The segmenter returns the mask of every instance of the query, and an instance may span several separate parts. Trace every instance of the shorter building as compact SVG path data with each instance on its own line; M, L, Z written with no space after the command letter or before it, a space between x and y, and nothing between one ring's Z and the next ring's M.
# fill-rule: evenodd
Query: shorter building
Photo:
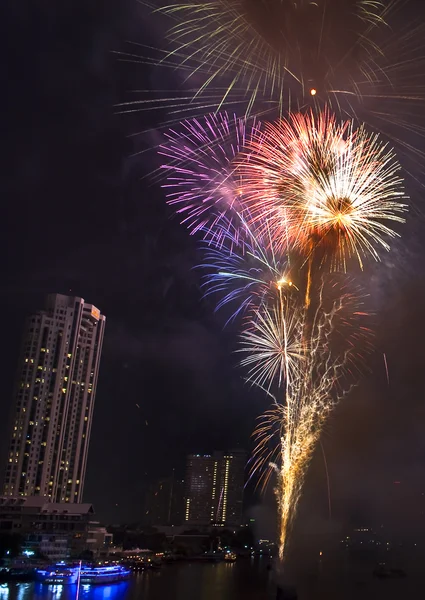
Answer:
M246 454L242 449L225 453L217 451L210 455L198 455L192 454L187 457L185 501L185 522L190 526L202 526L213 525L238 527L242 522L244 483L244 473L246 461Z
M85 503L50 503L44 498L38 496L22 498L0 497L0 532L19 534L22 538L24 550L31 551L44 556L51 560L65 559L72 556L77 556L89 548L87 543L91 520L94 514L93 505Z
M99 522L91 521L87 532L87 538L86 542L87 546L87 550L91 551L94 557L107 556L113 544L113 534L108 532L105 527L102 527Z
M152 527L171 525L177 526L182 524L184 520L184 481L173 476L156 481L149 486L145 499L144 517L143 520L144 524Z

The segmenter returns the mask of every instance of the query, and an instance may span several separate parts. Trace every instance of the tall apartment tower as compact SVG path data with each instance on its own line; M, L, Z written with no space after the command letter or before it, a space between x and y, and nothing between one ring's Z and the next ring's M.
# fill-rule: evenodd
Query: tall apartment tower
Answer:
M221 461L219 488L219 493L217 505L216 520L220 523L231 525L239 525L242 523L243 511L243 499L245 479L246 453L240 450L235 450L224 454Z
M217 503L216 498L217 486L219 475L219 468L220 456L217 452L214 456L210 455L189 455L187 458L185 484L186 482L185 501L185 522L191 525L207 525L215 521Z
M244 481L246 458L245 452L239 450L226 453L220 452L215 452L211 455L189 455L187 459L185 505L185 522L192 525L206 525L210 524L236 526L240 525L242 520Z
M53 294L48 296L45 310L37 312L27 319L19 364L3 492L5 496L43 496L54 502L80 502L82 498L94 404L105 325L105 318L95 306L86 303L82 298Z

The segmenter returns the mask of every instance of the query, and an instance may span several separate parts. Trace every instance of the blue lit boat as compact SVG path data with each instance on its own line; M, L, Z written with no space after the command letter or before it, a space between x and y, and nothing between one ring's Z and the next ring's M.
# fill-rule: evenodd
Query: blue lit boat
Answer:
M127 580L131 574L131 570L119 565L103 565L101 566L82 566L80 580L81 584L107 584Z
M123 581L129 578L131 574L130 570L120 565L98 565L94 566L82 565L67 565L64 563L58 563L45 569L37 569L36 574L37 580L45 584L64 585L69 585L79 583L86 585L103 585Z
M57 563L57 564L50 566L45 569L36 569L36 579L41 582L47 584L52 584L56 585L60 584L65 585L73 584L77 583L79 571L80 567L67 565L63 563Z

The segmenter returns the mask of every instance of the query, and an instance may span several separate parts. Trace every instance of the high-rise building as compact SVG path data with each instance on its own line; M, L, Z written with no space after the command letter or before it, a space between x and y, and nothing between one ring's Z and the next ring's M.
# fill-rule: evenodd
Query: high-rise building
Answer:
M145 505L144 524L154 526L174 525L178 526L182 524L184 519L184 481L174 476L159 480L150 485L147 491L145 499Z
M45 310L39 311L27 319L18 369L18 378L15 395L3 491L5 496L43 496L54 502L81 502L82 498L94 404L105 325L105 318L96 307L80 298L56 294L48 295Z
M185 522L192 525L206 525L211 524L236 526L241 524L242 518L244 482L244 472L246 460L246 453L241 450L227 453L215 452L211 455L189 455L187 459L185 503Z
M243 496L245 480L246 452L239 450L235 450L224 454L221 463L219 490L219 496L217 508L217 522L232 525L239 525L242 523L243 511Z

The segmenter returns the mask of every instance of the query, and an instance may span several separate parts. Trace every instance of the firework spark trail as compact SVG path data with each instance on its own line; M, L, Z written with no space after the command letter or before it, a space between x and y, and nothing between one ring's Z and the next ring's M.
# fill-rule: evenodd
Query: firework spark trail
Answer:
M383 3L358 0L333 2L331 7L313 2L297 3L285 0L211 0L206 1L178 2L158 9L174 21L167 34L173 48L162 60L167 64L174 62L189 73L188 79L200 79L199 88L194 98L207 92L219 82L228 81L227 87L218 101L218 110L237 90L244 89L248 114L259 96L277 100L281 111L289 98L287 88L295 84L302 96L310 92L311 82L316 81L321 89L332 87L329 82L337 79L341 69L354 64L363 78L375 81L374 59L381 52L371 33L384 24L388 8ZM350 22L350 28L341 33L341 22ZM334 56L339 56L340 60L335 64ZM359 53L363 58L357 66Z
M387 354L383 353L383 356L385 368L387 383L389 387L390 384L389 372L388 365L386 355Z
M352 344L347 344L342 348L334 349L335 332L340 320L340 313L351 312L352 306L346 304L347 297L335 300L330 307L326 307L326 289L322 286L311 324L302 300L296 304L292 300L278 303L274 311L262 309L257 319L251 320L250 327L242 333L242 351L248 355L241 363L251 367L249 380L268 389L277 384L277 400L273 408L265 413L254 433L257 443L252 470L263 471L263 482L267 483L273 470L277 473L276 495L279 509L279 557L283 558L288 538L296 513L307 469L320 436L322 428L334 406L351 390L352 385L346 377L350 354L354 351Z

